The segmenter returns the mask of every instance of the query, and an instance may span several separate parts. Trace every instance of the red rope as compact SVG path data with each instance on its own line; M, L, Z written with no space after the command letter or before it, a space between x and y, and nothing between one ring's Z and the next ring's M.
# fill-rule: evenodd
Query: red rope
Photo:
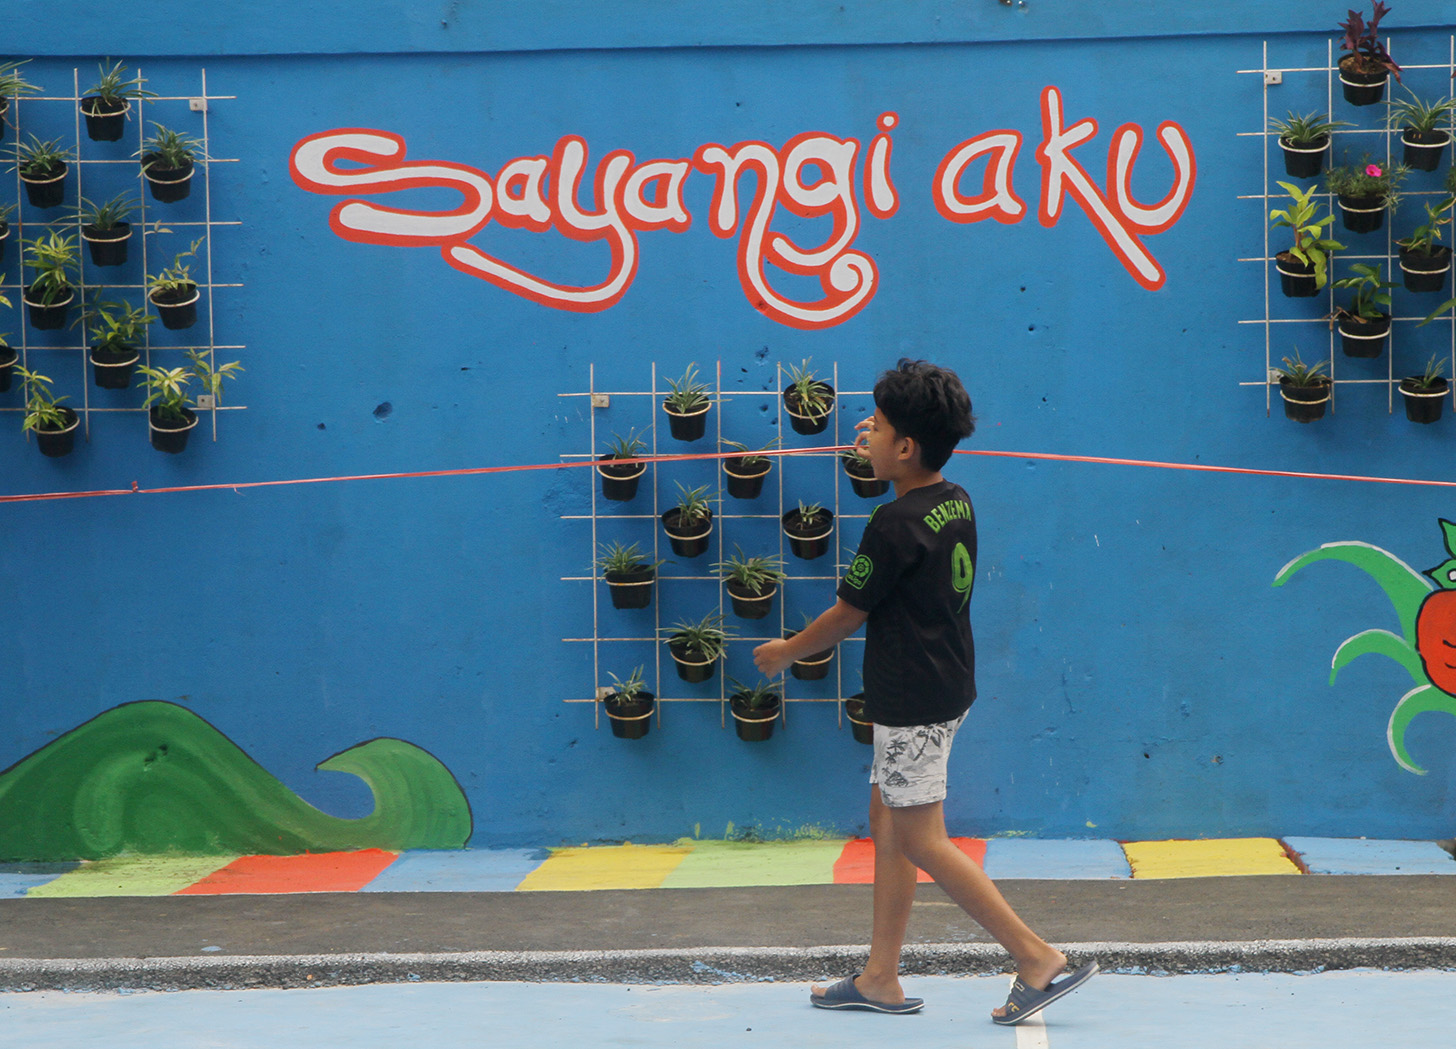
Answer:
M218 490L229 490L338 482L458 476L533 471L596 466L601 460L589 459L576 462L530 464L328 477L301 478L140 489L134 481L130 488L9 495L0 495L0 503L29 502L137 494L162 494ZM958 455L980 456L1145 467L1164 469L1276 477L1424 486L1456 487L1456 481L1382 477L1246 468L1107 457L974 449L956 451ZM745 453L736 451L727 453L702 453L654 456L612 460L615 465L741 458ZM847 451L853 445L752 452L756 458Z

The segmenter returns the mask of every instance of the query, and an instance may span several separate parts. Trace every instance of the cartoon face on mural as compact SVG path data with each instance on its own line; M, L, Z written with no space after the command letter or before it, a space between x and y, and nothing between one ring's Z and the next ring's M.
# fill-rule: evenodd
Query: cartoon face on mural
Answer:
M1329 680L1333 684L1340 670L1362 654L1384 655L1401 665L1410 675L1416 686L1403 696L1392 711L1386 734L1391 753L1403 769L1423 776L1427 772L1412 761L1405 744L1406 731L1416 716L1428 712L1442 712L1456 716L1456 524L1440 519L1448 560L1422 574L1383 549L1362 542L1334 542L1302 555L1282 568L1272 584L1280 587L1297 572L1318 560L1340 560L1355 566L1374 578L1390 599L1402 628L1399 634L1380 629L1368 629L1346 639L1335 652Z

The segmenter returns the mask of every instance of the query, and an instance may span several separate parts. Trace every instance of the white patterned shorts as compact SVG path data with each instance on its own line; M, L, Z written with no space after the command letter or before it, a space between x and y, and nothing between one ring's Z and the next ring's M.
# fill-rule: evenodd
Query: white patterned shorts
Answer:
M952 721L918 726L895 727L878 724L874 725L874 754L869 783L878 785L882 802L893 809L928 804L944 800L947 794L948 759L955 734L967 715L963 714Z

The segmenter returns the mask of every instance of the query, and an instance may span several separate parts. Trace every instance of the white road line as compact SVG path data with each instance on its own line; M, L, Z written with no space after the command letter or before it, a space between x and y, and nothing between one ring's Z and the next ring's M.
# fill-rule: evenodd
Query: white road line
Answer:
M1016 1049L1049 1049L1049 1040L1042 1013L1038 1013L1014 1027L1016 1038ZM1008 980L1008 994L1017 977L1013 972Z

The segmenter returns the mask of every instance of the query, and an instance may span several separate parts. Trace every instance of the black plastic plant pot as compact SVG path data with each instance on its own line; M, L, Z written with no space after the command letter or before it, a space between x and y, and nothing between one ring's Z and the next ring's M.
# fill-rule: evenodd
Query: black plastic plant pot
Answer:
M1338 200L1342 218L1342 225L1347 231L1355 233L1368 233L1382 228L1387 205L1382 197L1354 197L1340 194Z
M19 361L19 354L15 349L0 342L0 392L8 392L11 386L14 366Z
M765 459L760 472L753 472L753 468L744 468L742 458L729 458L724 460L723 469L727 479L726 488L731 497L741 499L753 499L760 495L765 480L772 467L771 461Z
M1282 152L1286 174L1296 178L1313 178L1321 172L1329 142L1327 134L1316 141L1317 144L1306 146L1296 146L1288 144L1282 137L1279 143Z
M752 620L763 619L769 615L777 588L775 584L769 584L765 591L754 591L734 581L730 581L725 584L734 614L740 618Z
M1307 423L1315 421L1323 417L1331 396L1331 386L1328 382L1313 386L1294 386L1286 380L1280 380L1280 392L1283 400L1286 417L1300 423Z
M791 664L790 672L794 678L807 681L825 679L829 672L834 653L832 648L808 656ZM795 636L799 631L790 630L783 632L786 640Z
M789 541L791 553L796 557L807 560L818 558L829 550L829 538L833 531L833 513L821 508L819 515L806 525L800 520L800 511L796 508L785 513L781 518L783 530Z
M687 525L679 524L680 511L675 507L662 514L661 520L674 553L682 557L697 557L707 551L712 528L712 510L705 511L706 518Z
M1432 254L1412 252L1405 249L1400 249L1400 264L1404 286L1407 291L1422 293L1443 291L1451 265L1451 248L1441 244Z
M862 498L875 498L885 495L891 483L874 478L872 468L867 460L855 460L843 459L843 468L856 495Z
M189 197L195 165L189 160L183 167L174 168L162 167L154 154L148 154L143 159L145 176L152 198L160 203L173 203Z
M772 697L772 705L755 709L750 709L741 693L731 697L730 705L738 738L746 742L761 742L771 738L781 707L781 700L776 696Z
M606 571L605 577L613 607L619 609L637 609L650 607L655 579L655 568L645 567L626 572Z
M640 690L632 700L621 701L615 692L603 699L604 709L609 719L613 735L618 738L629 739L639 739L645 737L650 730L655 707L655 696L651 693Z
M1276 269L1279 274L1282 292L1287 297L1312 297L1320 293L1313 265L1302 263L1291 255L1286 258L1276 257Z
M1437 384L1428 389L1421 389L1418 384L1419 378L1409 377L1401 381L1399 388L1404 400L1407 419L1412 422L1423 424L1433 423L1441 418L1444 400L1448 394L1449 385L1446 379L1438 379Z
M27 287L22 296L26 305L31 325L38 330L57 330L65 327L70 305L74 298L74 291L68 291L64 300L48 304L40 301L38 295L33 291L33 287Z
M1362 73L1354 70L1346 65L1347 60L1341 60L1339 76L1344 99L1353 106L1366 106L1380 103L1384 94L1388 73L1383 69L1377 73Z
M637 494L639 482L647 467L646 463L627 464L618 466L604 465L611 462L611 457L603 457L596 468L601 478L603 497L610 501L623 502L632 500Z
M873 723L864 719L863 704L863 692L844 701L844 711L846 718L850 721L853 738L858 742L872 745L874 741L873 736Z
M29 201L35 208L46 209L60 205L64 199L67 164L62 163L52 166L43 176L32 177L22 176Z
M102 229L93 225L83 225L82 230L82 238L86 241L92 262L98 267L117 266L124 264L127 260L131 226L126 223L120 223L108 229Z
M161 417L157 408L151 408L149 412L149 432L151 445L155 450L170 454L176 454L185 450L190 433L198 423L198 416L190 409L181 409L187 421L180 424L173 420L168 420Z
M701 439L706 434L706 423L711 404L705 404L702 408L688 414L681 414L664 405L664 411L668 415L671 436L675 439L687 442Z
M822 412L808 413L799 402L796 390L792 387L784 391L783 398L786 413L789 415L791 428L798 434L809 435L821 433L826 429L834 407L834 390L829 384L822 382L814 382L814 387L824 398Z
M702 683L712 678L716 660L707 658L702 652L675 641L669 640L669 650L674 662L679 678L690 683Z
M8 222L0 221L0 261L3 261L9 241L10 226Z
M106 102L96 95L81 99L80 108L85 121L88 137L93 141L118 141L124 133L126 117L130 107L129 101L123 99L119 108L109 107Z
M1442 131L1435 131L1428 133L1418 133L1408 128L1403 131L1401 140L1404 148L1404 162L1413 169L1424 171L1435 171L1439 166L1443 152L1450 139L1449 133Z
M1346 356L1357 358L1377 358L1382 354L1392 321L1388 314L1382 314L1376 318L1369 319L1343 315L1338 322L1343 352Z
M74 410L60 405L58 409L65 421L65 425L60 429L55 430L39 429L34 430L38 448L42 455L53 458L63 457L70 454L74 447L75 438L79 427L79 416Z
M113 390L128 389L134 369L140 358L139 351L133 347L123 347L116 350L102 346L93 346L90 355L95 385L100 388Z
M157 310L160 319L164 327L170 330L183 330L193 326L197 319L197 306L200 296L200 290L194 283L186 287L173 291L157 291L149 292L148 299Z

